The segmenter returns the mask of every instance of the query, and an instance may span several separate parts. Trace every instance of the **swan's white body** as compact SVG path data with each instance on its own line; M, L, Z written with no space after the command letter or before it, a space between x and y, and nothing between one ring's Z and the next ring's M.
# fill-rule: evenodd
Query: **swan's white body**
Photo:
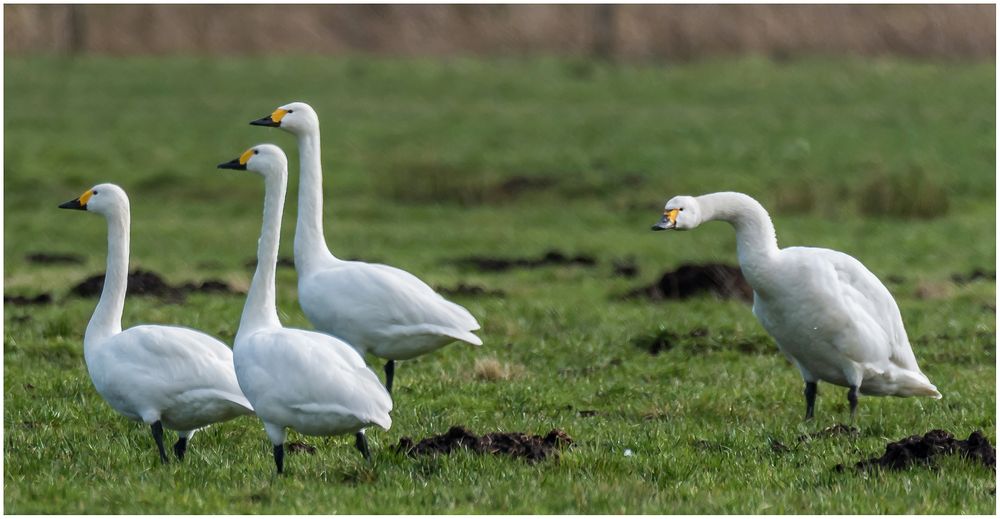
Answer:
M232 351L223 343L201 332L183 327L151 325L141 325L122 331L121 321L127 284L130 216L128 198L124 191L112 184L100 184L84 194L75 206L63 205L103 214L108 220L108 257L105 281L100 300L86 330L84 338L84 356L88 371L97 392L117 411L128 418L150 424L161 423L166 428L179 431L181 438L187 439L199 428L253 412L251 404L241 392L234 372Z
M84 348L88 371L97 392L117 411L128 418L150 424L160 421L168 429L179 431L187 437L195 430L210 424L253 412L253 408L241 391L234 372L232 351L221 342L201 332L181 327L150 325L140 325L100 340L85 335Z
M358 432L369 425L377 425L385 429L390 427L392 402L388 393L357 351L342 340L325 334L282 327L275 307L275 276L280 229L287 175L285 156L275 145L259 145L252 149L254 154L243 163L247 169L261 173L265 179L264 221L258 247L258 262L235 340L234 357L236 376L244 393L254 406L276 451L276 462L281 472L278 450L285 440L287 427L304 434L324 436Z
M729 222L736 230L738 254L742 272L754 291L753 312L768 333L774 337L780 350L796 365L808 384L820 380L847 387L856 386L863 394L876 395L942 397L921 371L912 352L896 302L882 283L856 259L846 254L828 249L804 247L778 248L773 225L765 209L752 198L740 193L714 193L697 197L676 197L667 203L664 217L655 229L691 229L706 221L721 220Z
M291 103L280 108L271 116L254 123L285 129L297 136L300 159L299 203L294 246L295 265L298 276L298 292L300 305L305 315L317 329L343 339L361 352L368 352L388 360L407 360L432 351L457 340L479 346L483 341L473 333L481 326L465 308L446 300L425 283L408 272L386 265L340 260L331 253L325 242L322 218L323 195L318 116L306 103Z

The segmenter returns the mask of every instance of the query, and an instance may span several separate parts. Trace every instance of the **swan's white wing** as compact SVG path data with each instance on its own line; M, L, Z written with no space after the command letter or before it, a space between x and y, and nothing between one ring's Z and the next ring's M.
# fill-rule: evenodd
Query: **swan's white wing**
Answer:
M337 266L320 271L308 276L300 281L300 300L307 315L321 315L325 312L338 316L338 319L371 329L406 335L429 333L444 335L479 345L482 341L471 332L479 329L480 325L466 309L443 298L424 282L407 272L390 266L360 262L344 262Z
M391 398L377 377L365 364L361 356L344 342L324 334L295 329L279 328L261 330L240 339L236 346L235 358L237 375L244 391L257 408L259 416L266 421L279 424L292 424L303 419L301 415L315 415L315 421L323 421L323 413L353 416L366 423L374 423L386 429L392 424L388 414L392 407Z
M785 249L801 262L808 262L816 265L811 271L823 293L817 300L832 314L837 314L846 318L844 333L834 343L847 357L856 362L876 365L887 360L899 367L920 373L909 344L898 307L890 292L861 262L849 255L836 251L817 248L794 247Z
M135 412L141 412L143 407L151 407L159 410L203 404L207 400L217 399L228 401L252 411L252 406L239 389L232 363L232 351L221 342L201 332L181 327L143 325L131 328L101 342L92 357L88 359L88 368L99 391L104 389L112 393L109 402L117 408L111 398L139 407Z

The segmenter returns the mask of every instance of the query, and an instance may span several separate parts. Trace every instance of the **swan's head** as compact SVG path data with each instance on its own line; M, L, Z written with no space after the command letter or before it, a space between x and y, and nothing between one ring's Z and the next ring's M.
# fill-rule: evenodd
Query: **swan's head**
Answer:
M238 157L228 162L217 165L218 169L227 169L244 170L256 172L266 177L275 174L285 174L287 170L287 157L279 147L272 144L261 144L249 148Z
M75 199L60 204L58 208L83 210L98 213L106 216L124 211L127 212L129 208L129 201L127 195L123 189L116 185L107 183L94 186Z
M311 106L302 102L294 102L279 107L273 111L270 115L250 122L251 125L273 127L277 127L298 135L302 133L317 130L319 126L318 116Z
M665 205L663 215L657 223L652 226L652 231L671 230L688 230L697 227L701 222L701 212L698 202L694 197L688 196L676 196L668 201Z

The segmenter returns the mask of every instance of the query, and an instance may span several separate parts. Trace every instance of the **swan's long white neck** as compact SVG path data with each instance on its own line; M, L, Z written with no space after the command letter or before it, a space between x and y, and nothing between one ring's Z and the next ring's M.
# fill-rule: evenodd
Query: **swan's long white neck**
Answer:
M85 332L84 341L85 353L97 341L117 334L122 331L121 322L127 285L130 241L130 215L127 207L122 211L115 211L107 215L108 231L108 254L105 278L101 297Z
M272 174L265 176L265 191L262 229L257 252L257 266L248 293L236 338L238 342L241 335L264 328L274 328L281 327L276 308L275 296L275 280L279 243L281 222L288 174Z
M297 219L294 243L294 256L296 269L301 273L307 272L325 260L335 259L326 244L323 228L323 202L322 173L320 155L320 137L319 128L317 127L298 136L298 145L300 157L300 170Z
M719 220L728 222L734 227L736 234L738 258L744 274L756 290L760 280L769 273L779 252L774 226L769 215L762 205L751 197L741 193L731 192L719 192L696 197L703 221Z

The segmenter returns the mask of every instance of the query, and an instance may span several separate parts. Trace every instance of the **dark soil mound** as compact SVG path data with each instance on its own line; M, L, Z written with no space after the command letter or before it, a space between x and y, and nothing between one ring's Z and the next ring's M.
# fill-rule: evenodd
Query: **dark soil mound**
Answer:
M56 253L34 252L27 255L26 259L29 263L38 264L81 264L84 262L84 258L80 255L65 253Z
M241 294L241 292L233 289L226 283L218 280L207 280L200 283L188 282L175 287L170 285L154 272L138 269L128 274L127 291L129 295L148 295L181 302L186 294L196 292L212 293ZM103 289L105 273L99 273L89 277L71 289L70 294L80 297L98 297Z
M568 266L575 265L591 267L597 264L596 259L591 256L585 255L570 256L560 251L551 250L538 258L502 258L483 256L471 256L454 260L457 264L485 272L498 272L510 270L516 268L537 268L547 266Z
M856 470L866 470L873 467L879 467L894 470L902 470L916 463L931 464L933 458L939 455L957 454L977 462L995 471L995 449L980 431L973 432L967 440L957 440L950 432L942 430L932 430L922 436L915 435L887 444L885 452L881 457L861 461L855 464ZM844 465L836 465L835 470L844 470Z
M314 454L318 451L315 446L299 441L295 441L286 443L285 448L289 453L305 453L310 455Z
M50 293L41 293L34 296L14 295L12 296L4 295L4 303L14 305L36 305L49 304L53 301Z
M612 265L614 275L631 279L639 275L640 269L636 262L634 257L630 256L626 258L613 260Z
M554 429L544 436L521 433L507 433L497 432L479 436L462 426L452 426L445 434L426 438L415 444L410 437L401 438L395 450L413 456L434 454L438 453L447 454L456 449L463 448L481 454L503 454L524 459L530 463L540 461L550 456L558 457L558 449L573 444L573 440L564 432L558 429Z
M638 336L631 341L634 345L648 351L651 355L656 355L664 351L668 351L672 349L684 338L696 340L707 336L710 332L705 328L698 327L682 334L663 329L650 334Z
M712 293L721 298L733 298L748 301L753 301L753 291L742 275L739 267L725 264L684 264L674 271L664 273L658 281L648 286L640 287L625 294L623 298L646 298L656 301L671 299L684 299L704 293Z
M435 290L442 295L449 296L470 296L493 297L503 298L507 294L502 290L497 290L489 289L479 285L468 285L464 283L460 283L454 287L445 287L443 286L435 287Z
M955 284L962 285L976 281L996 281L996 272L978 268L967 274L962 274L958 273L952 274L951 279Z

